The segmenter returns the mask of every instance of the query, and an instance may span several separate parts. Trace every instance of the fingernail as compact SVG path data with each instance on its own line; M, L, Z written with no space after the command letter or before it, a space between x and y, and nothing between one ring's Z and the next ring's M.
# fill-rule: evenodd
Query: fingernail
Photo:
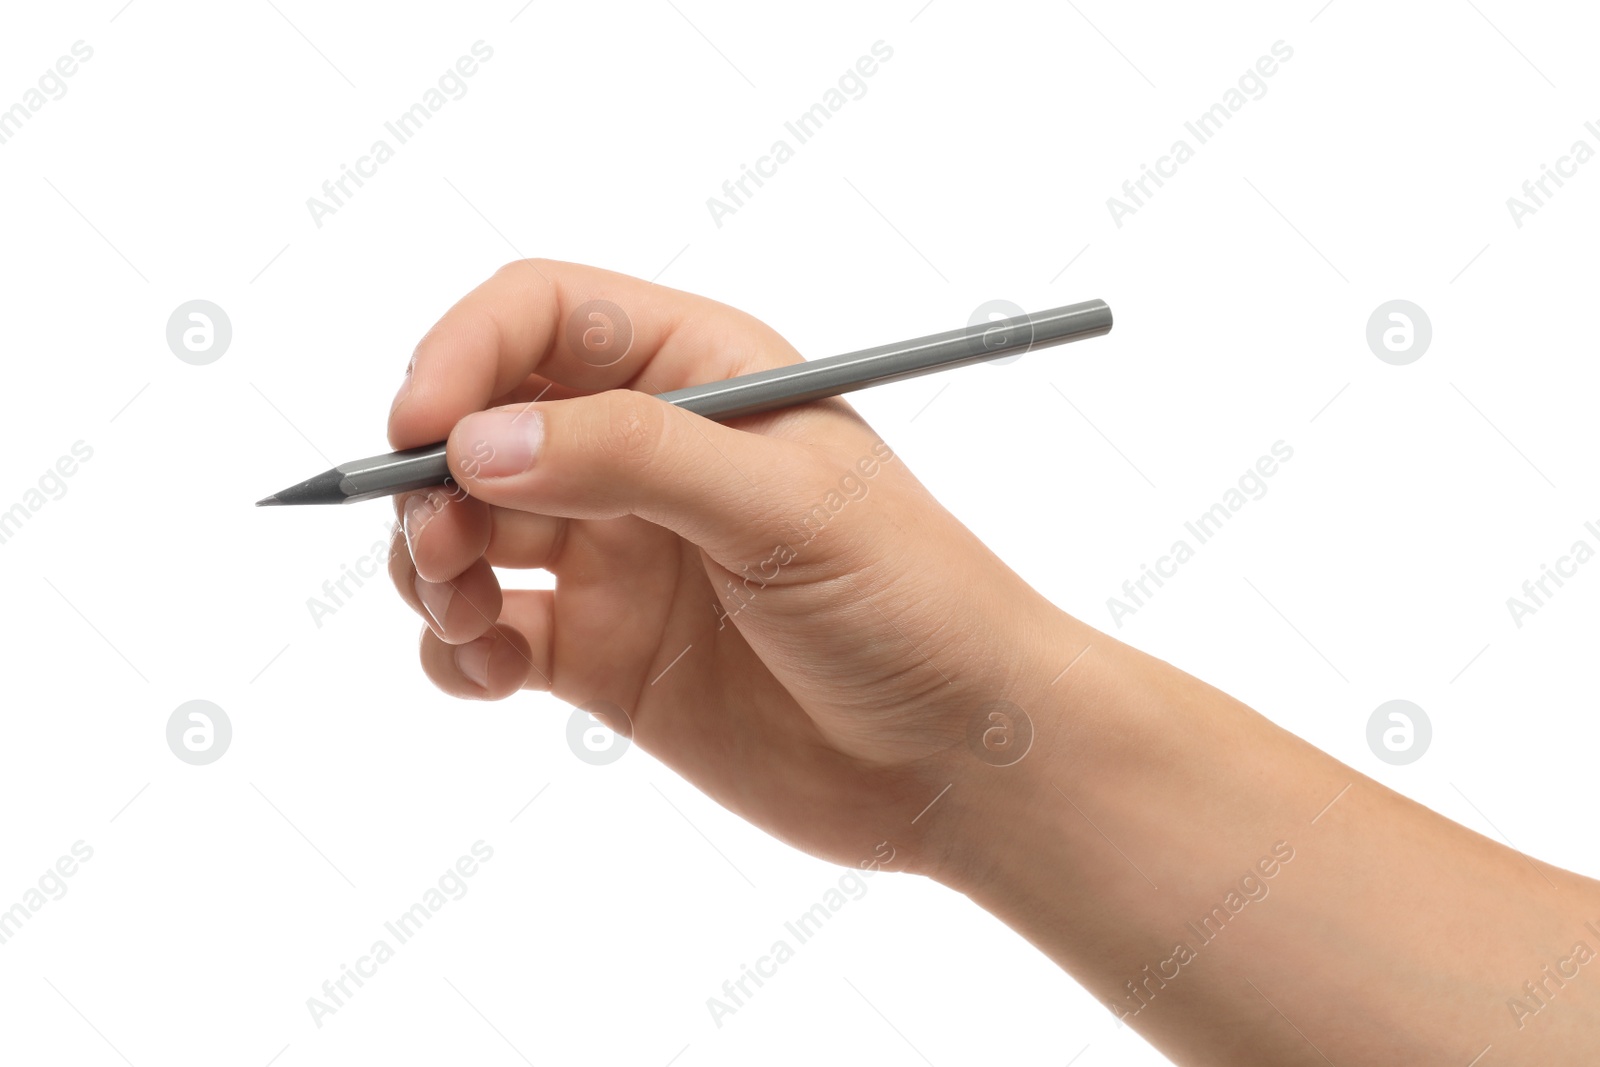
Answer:
M455 590L448 582L442 583L429 582L418 576L415 581L414 587L420 600L436 625L436 629L442 637L445 627L445 618Z
M414 493L406 498L402 509L403 515L403 527L408 547L414 560L417 552L417 539L428 521L436 512L430 493Z
M392 416L410 392L413 380L413 373L415 361L414 355L406 369L404 378L392 402L390 414Z
M488 662L493 643L492 639L486 637L458 646L454 654L455 663L463 675L478 686L487 689L488 677Z
M458 423L455 432L459 440L465 442L465 454L462 459L463 472L470 478L499 477L521 473L531 466L542 444L544 433L542 413L524 408L514 411L492 411L475 413L467 416Z

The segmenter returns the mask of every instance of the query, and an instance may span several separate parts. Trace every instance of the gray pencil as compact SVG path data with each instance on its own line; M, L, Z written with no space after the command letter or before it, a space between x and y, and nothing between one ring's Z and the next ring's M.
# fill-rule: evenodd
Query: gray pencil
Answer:
M657 394L662 400L699 415L720 421L778 409L957 366L1018 355L1025 351L1108 334L1112 326L1112 313L1104 301L1092 300L1046 311L987 322L924 337ZM445 443L439 443L345 463L257 502L258 506L351 503L444 484L449 478Z

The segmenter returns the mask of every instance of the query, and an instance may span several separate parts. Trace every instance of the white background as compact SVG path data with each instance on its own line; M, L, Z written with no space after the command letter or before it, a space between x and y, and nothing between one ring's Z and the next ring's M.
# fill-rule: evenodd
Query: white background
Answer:
M1344 761L1471 827L1564 866L1600 873L1594 822L1596 561L1517 628L1505 602L1597 522L1593 257L1600 161L1587 165L1519 229L1505 202L1600 119L1592 10L1503 0L1202 5L819 2L781 10L717 0L347 5L110 1L9 7L0 41L0 108L12 105L79 39L94 55L0 150L6 447L0 455L0 511L19 502L80 439L94 454L0 549L7 608L0 909L14 904L79 839L94 855L0 952L0 1059L81 1064L630 1063L1146 1064L1163 1060L1018 937L956 895L916 877L881 875L720 1029L705 1005L841 875L739 822L638 750L595 768L567 748L567 707L530 694L490 707L453 702L430 689L414 659L418 621L379 578L317 625L306 603L388 531L389 507L256 511L253 500L337 462L383 450L385 413L412 346L445 307L504 262L525 254L585 261L715 297L764 317L812 357L954 327L990 298L1038 309L1102 296L1117 314L1110 337L862 394L857 406L945 503L1061 607L1222 687ZM1295 449L1268 487L1120 630L1105 604L1280 439ZM480 838L495 854L427 927L319 1029L305 1005ZM305 204L480 39L494 57L356 196L317 228ZM705 204L882 39L894 56L741 210L716 225ZM1144 207L1115 226L1106 203L1282 39L1294 56ZM1408 767L1380 763L1365 742L1368 715L1392 697L1416 701L1434 724L1431 749ZM167 750L166 719L191 698L224 707L235 735L218 763L189 767ZM215 364L190 366L167 349L167 316L196 297L226 309L234 341ZM1367 317L1395 297L1426 309L1434 340L1420 361L1392 367L1367 349Z

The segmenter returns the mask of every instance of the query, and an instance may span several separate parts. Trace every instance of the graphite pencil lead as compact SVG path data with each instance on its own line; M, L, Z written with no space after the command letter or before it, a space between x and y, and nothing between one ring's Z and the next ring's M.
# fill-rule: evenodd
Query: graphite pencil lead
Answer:
M344 475L339 469L333 468L296 485L282 490L258 502L258 506L341 504L349 497L342 484Z

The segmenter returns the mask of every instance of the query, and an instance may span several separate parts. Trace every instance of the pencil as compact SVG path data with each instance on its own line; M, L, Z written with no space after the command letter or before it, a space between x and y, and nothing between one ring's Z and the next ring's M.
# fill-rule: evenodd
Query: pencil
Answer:
M1112 312L1103 300L1092 300L1053 309L977 324L924 337L762 371L658 394L659 399L717 422L787 407L876 385L1106 334L1112 327ZM444 441L421 447L347 462L258 501L257 506L347 504L444 484L450 478Z

